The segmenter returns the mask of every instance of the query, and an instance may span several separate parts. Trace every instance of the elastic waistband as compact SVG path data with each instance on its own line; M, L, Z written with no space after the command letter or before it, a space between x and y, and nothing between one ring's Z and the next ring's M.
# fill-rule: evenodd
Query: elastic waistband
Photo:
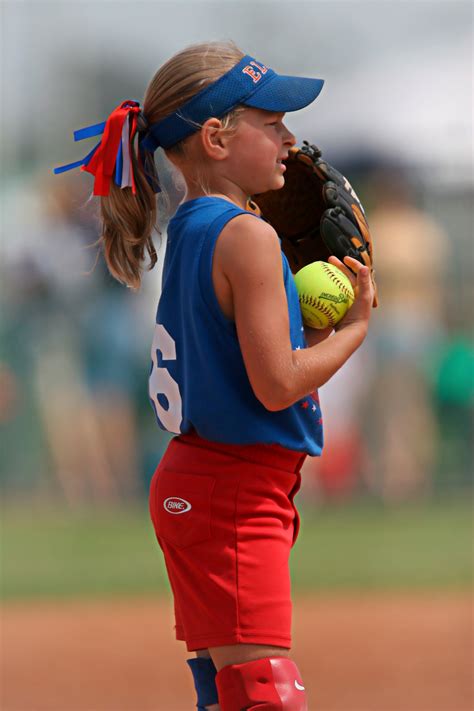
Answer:
M292 450L283 447L277 444L255 444L245 445L222 443L208 440L201 437L194 431L177 436L173 440L187 444L200 447L239 458L248 461L269 466L290 472L298 472L300 469L307 455L306 453Z

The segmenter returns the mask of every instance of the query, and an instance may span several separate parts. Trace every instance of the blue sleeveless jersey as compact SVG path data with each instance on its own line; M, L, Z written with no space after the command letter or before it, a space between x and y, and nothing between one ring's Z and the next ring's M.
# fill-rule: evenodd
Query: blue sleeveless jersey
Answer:
M223 198L203 196L181 204L168 226L165 258L163 267L162 290L158 306L152 350L152 364L149 381L149 395L160 427L172 433L186 433L193 429L203 438L213 441L235 444L278 444L289 449L319 455L322 449L322 424L318 393L314 392L286 409L275 412L267 410L254 394L248 378L239 344L235 323L224 315L218 303L212 280L212 260L217 238L228 221L240 214L251 214ZM291 343L294 350L306 347L302 320L297 291L286 257L282 252L283 275L288 304Z

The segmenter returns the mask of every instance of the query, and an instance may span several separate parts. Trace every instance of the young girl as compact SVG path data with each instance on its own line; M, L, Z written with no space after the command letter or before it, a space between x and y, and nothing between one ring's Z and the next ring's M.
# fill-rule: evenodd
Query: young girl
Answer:
M275 229L245 208L249 196L284 186L285 159L296 138L283 123L284 114L308 106L321 92L323 80L282 76L241 51L231 42L194 45L176 54L159 69L146 90L143 109L134 101L123 102L104 123L76 133L76 139L104 132L100 143L79 165L95 175L94 194L101 195L102 243L110 273L123 283L138 289L146 252L156 262L152 238L159 181L152 158L159 146L185 179L186 195L168 225L162 287L153 341L149 392L159 426L175 434L150 483L150 513L164 558L174 598L176 634L197 657L189 660L198 697L197 709L307 710L305 687L291 655L290 550L298 535L299 521L293 499L300 486L300 470L306 456L322 453L322 424L317 391L345 362L366 337L373 295L368 269L351 258L330 260L350 277L358 293L354 305L334 333L303 327L295 284ZM135 134L139 140L138 154L133 150Z

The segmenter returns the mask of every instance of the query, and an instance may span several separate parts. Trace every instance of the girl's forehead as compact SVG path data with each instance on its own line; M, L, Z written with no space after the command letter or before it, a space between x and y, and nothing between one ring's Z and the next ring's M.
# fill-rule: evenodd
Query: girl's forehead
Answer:
M285 112L277 112L261 109L250 107L246 107L246 111L243 113L249 117L254 117L258 120L281 119L285 116Z

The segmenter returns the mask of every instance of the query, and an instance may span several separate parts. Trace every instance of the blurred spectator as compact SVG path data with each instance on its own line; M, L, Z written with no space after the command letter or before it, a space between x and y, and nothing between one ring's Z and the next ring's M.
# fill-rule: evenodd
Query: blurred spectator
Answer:
M324 429L324 449L321 457L307 457L303 466L302 490L306 502L337 502L347 500L358 492L364 472L367 468L367 445L360 415L361 402L366 396L370 383L370 376L373 366L373 355L371 347L366 342L320 390L320 395Z
M114 500L136 494L141 486L137 456L135 393L140 387L140 377L146 378L146 369L136 361L144 356L142 332L138 332L142 320L135 313L139 308L139 300L110 278L99 260L96 270L97 248L90 249L98 235L97 221L78 180L44 181L38 186L40 211L31 230L32 247L24 246L9 269L7 289L11 305L9 341L14 341L14 324L21 325L22 337L16 341L24 348L29 348L28 367L18 374L28 395L21 398L22 408L36 407L49 454L48 468L68 501L73 504L88 500Z
M17 379L13 371L4 363L0 362L0 425L6 424L14 418L17 412L19 405L19 393Z
M456 330L452 331L433 356L433 381L435 412L442 437L438 439L436 476L438 488L443 491L472 486L473 480L474 446L474 343L471 335L461 329L458 324Z
M412 188L399 172L375 171L370 180L370 212L368 217L375 244L375 258L377 281L379 286L380 306L374 311L367 344L374 349L374 377L365 402L362 419L369 448L368 467L365 474L368 487L386 501L395 502L423 493L430 488L437 450L436 443L439 435L432 409L432 399L427 370L430 357L443 339L446 316L445 265L449 255L447 250L448 240L439 225L415 205Z

